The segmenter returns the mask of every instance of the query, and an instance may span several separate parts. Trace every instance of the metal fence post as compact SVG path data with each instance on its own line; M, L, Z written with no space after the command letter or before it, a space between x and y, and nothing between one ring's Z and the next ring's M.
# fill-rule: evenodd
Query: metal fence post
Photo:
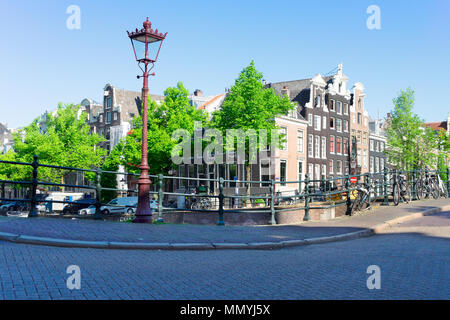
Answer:
M163 203L163 175L159 173L158 178L159 187L158 194L158 217L157 222L163 222L163 206L162 201Z
M224 216L223 218L224 212L224 196L223 191L224 185L223 187L224 181L224 180L221 176L219 179L219 215L218 226L223 226L225 225L224 220Z
M275 180L271 179L270 190L271 201L270 205L271 213L271 225L275 225L276 223L275 216L274 199L274 181Z
M384 199L382 205L383 206L389 206L388 193L388 168L385 167L384 170L384 178L383 176L384 183L383 187Z
M101 219L101 214L100 210L101 206L101 170L102 169L98 168L96 170L96 202L95 206L96 208L94 216L94 219L98 220Z
M304 210L305 212L303 220L306 221L310 221L311 219L309 213L309 175L307 174L305 174L305 203Z
M36 198L36 194L38 183L38 178L37 180L38 174L38 169L39 165L38 160L38 156L34 154L33 159L34 159L32 165L33 170L32 175L32 184L31 197L30 210L28 216L29 218L38 216L37 208L36 207L37 203Z
M447 174L447 193L448 193L447 195L450 199L450 168L447 168L446 172Z
M414 169L413 172L413 185L412 190L413 196L413 200L418 200L417 195L417 178L416 169Z

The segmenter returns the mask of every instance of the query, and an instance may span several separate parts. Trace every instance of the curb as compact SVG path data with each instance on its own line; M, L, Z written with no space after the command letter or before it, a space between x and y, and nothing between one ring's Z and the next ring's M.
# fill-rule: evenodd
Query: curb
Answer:
M391 219L367 229L349 233L330 236L295 240L287 240L279 242L262 242L240 243L147 243L125 242L103 241L90 241L59 239L53 238L31 236L0 232L0 240L16 243L50 246L73 248L119 249L132 250L230 250L269 250L315 244L319 244L360 238L382 233L385 230L390 228L396 224L450 210L450 205L425 210L426 211Z

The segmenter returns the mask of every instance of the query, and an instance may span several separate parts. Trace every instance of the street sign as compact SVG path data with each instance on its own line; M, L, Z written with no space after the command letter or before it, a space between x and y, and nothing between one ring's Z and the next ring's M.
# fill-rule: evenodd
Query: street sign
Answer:
M354 184L357 183L357 177L351 177L350 180L350 182Z

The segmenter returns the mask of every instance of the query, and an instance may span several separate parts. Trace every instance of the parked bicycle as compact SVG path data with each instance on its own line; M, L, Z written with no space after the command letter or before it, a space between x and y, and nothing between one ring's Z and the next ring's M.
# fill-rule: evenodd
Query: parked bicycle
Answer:
M404 174L398 174L395 180L393 176L393 201L395 206L399 205L401 198L404 202L409 203L411 200L411 188L410 188L407 176Z
M439 174L437 174L437 186L438 184L439 193L440 197L447 198L448 196L448 192L447 187L443 180L441 178Z
M355 191L357 192L356 197L352 204L351 211L352 214L357 211L359 211L368 210L372 208L372 205L376 198L376 195L374 185L374 181L373 179L371 183L365 182L362 184L357 186Z

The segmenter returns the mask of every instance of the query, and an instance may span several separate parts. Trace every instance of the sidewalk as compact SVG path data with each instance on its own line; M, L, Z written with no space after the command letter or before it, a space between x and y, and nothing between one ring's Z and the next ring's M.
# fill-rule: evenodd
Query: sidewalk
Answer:
M368 211L352 217L343 217L329 221L316 221L293 225L259 226L225 226L175 225L171 224L154 225L88 220L77 220L46 218L36 218L30 219L6 217L0 217L0 240L4 240L19 243L68 247L79 247L113 249L143 249L166 250L194 249L198 250L219 249L273 249L301 245L344 240L376 234L393 224L436 212L450 210L450 199L441 199L437 200L415 201L408 205L402 204L397 207L392 206L386 207L380 206L374 210Z

